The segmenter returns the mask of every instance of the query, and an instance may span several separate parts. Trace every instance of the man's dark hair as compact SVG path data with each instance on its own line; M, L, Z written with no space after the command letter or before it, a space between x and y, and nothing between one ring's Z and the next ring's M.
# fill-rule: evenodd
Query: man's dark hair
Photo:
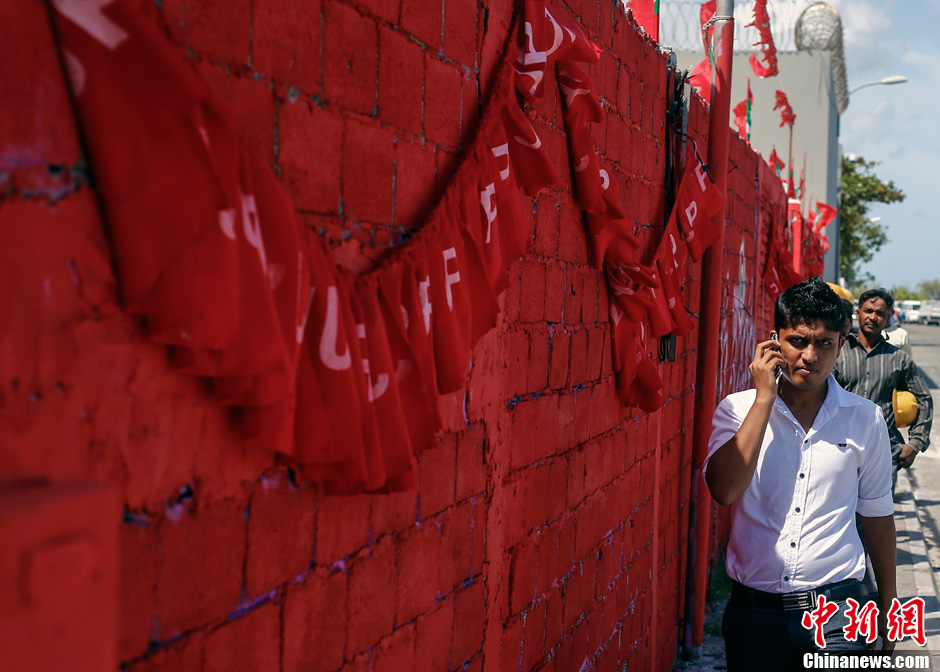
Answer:
M845 310L841 298L824 282L818 276L793 285L783 292L777 299L774 316L775 329L779 331L784 328L805 324L809 325L821 322L828 330L841 334L845 323Z
M883 299L890 316L890 314L893 310L895 301L892 293L888 290L884 288L875 288L864 291L859 298L859 306L874 298L878 298Z

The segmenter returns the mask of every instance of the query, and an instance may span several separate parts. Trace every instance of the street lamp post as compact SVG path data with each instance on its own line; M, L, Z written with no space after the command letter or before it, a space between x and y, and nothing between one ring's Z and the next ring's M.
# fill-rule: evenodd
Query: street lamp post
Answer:
M900 75L896 75L883 78L883 79L862 84L851 89L848 93L849 97L855 92L866 87L878 85L891 85L904 83L908 81L907 77Z

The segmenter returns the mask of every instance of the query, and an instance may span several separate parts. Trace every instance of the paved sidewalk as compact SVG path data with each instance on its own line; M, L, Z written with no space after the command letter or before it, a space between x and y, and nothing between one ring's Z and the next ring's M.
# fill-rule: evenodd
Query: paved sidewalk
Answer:
M940 671L940 598L938 594L936 577L932 565L940 570L940 533L935 529L934 520L940 521L940 456L928 458L929 452L919 458L911 472L901 470L896 493L895 520L897 531L898 560L897 575L899 599L904 602L912 597L922 597L925 601L925 632L927 639L926 649L931 655L932 669ZM722 637L706 632L700 658L694 661L678 660L673 670L687 672L715 672L727 670ZM711 605L712 609L706 619L708 623L719 624L724 605ZM924 649L907 639L899 644L897 651L918 651L924 654ZM925 523L928 527L929 546L925 538ZM717 632L715 627L705 629ZM937 558L932 564L931 557Z

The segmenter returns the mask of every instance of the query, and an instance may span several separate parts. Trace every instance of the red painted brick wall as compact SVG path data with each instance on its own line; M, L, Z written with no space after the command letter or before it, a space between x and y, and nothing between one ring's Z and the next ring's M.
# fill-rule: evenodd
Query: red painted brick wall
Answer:
M42 3L21 3L11 14L29 41L0 47L35 54L27 71L6 69L17 114L0 122L4 144L0 224L0 474L106 482L114 485L126 510L119 528L118 658L129 671L209 670L578 670L586 660L598 669L669 670L673 661L684 601L697 331L678 339L675 362L660 363L667 403L651 415L621 406L613 391L605 282L591 266L580 212L574 199L559 93L549 72L546 97L528 113L563 178L559 186L522 201L532 229L528 254L512 266L499 324L474 348L465 390L439 399L445 426L437 448L420 454L418 492L329 498L271 455L246 449L227 414L198 382L173 370L164 349L148 343L139 325L121 312L106 229L81 165L79 140ZM158 4L168 32L236 114L243 137L271 166L309 227L327 239L336 258L356 272L367 271L421 224L469 145L512 19L513 0L164 0ZM590 71L609 120L592 128L598 148L612 166L626 209L651 255L662 228L649 206L662 198L665 155L666 61L609 0L567 4L605 54ZM729 176L729 223L746 243L744 286L757 290L755 257L766 251L766 225L756 217L756 157L740 143L731 149L736 168ZM693 99L688 131L706 155L707 108ZM685 302L696 311L700 290L697 263L684 278ZM734 372L747 363L737 351L722 367ZM728 248L725 256L738 268L740 250Z

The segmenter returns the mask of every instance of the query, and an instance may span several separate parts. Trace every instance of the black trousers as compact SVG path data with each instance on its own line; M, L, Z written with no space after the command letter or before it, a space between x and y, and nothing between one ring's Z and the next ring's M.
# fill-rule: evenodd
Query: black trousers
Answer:
M833 654L843 651L864 651L868 645L862 638L854 642L845 640L843 630L849 621L845 614L847 603L844 599L833 602L840 610L824 625L823 632L826 648L818 648L814 640L815 631L803 628L801 624L804 611L780 611L756 607L743 601L732 598L727 605L722 622L722 632L725 642L728 672L789 672L793 670L804 670L803 657L806 653L828 653Z

